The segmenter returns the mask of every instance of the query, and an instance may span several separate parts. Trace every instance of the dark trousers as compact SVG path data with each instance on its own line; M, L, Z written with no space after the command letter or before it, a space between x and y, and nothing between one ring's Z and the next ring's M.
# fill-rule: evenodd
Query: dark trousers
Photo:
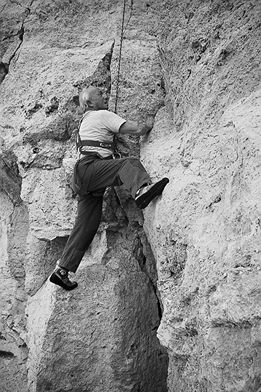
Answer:
M86 157L77 162L77 177L80 184L78 192L78 201L76 221L68 239L61 258L59 262L59 266L75 273L85 253L91 243L98 229L101 220L103 196L106 187L123 185L128 192L134 197L138 189L142 186L150 183L150 177L143 166L138 159L134 158L115 159L95 159L90 162Z

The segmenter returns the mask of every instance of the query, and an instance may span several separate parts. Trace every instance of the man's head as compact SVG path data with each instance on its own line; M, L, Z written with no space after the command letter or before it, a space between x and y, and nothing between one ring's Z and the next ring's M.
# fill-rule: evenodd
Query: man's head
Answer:
M85 112L87 110L104 110L108 109L108 104L106 99L104 99L102 92L98 88L93 86L89 86L88 88L83 89L79 95L79 100L81 109Z

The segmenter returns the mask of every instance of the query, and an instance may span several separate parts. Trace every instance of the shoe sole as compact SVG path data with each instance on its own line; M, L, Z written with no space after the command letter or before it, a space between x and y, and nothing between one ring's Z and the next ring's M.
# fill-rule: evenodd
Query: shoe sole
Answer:
M163 178L163 179L154 184L148 191L139 197L137 198L136 203L139 208L143 209L156 197L160 195L163 191L165 187L169 182L169 179L167 178Z
M74 289L79 285L75 282L73 286L69 287L62 282L56 274L52 274L49 279L50 281L51 282L59 286L68 291L70 291Z

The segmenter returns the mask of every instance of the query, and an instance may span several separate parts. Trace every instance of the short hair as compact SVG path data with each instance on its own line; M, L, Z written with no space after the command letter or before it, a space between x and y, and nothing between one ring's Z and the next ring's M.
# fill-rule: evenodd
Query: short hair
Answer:
M83 110L83 112L86 108L87 105L88 107L88 102L90 98L90 93L86 87L85 89L80 92L79 97L79 102L81 110Z
M83 110L83 111L88 107L92 97L92 95L95 91L99 90L97 87L93 86L89 86L88 88L84 88L79 94L79 102L81 110Z

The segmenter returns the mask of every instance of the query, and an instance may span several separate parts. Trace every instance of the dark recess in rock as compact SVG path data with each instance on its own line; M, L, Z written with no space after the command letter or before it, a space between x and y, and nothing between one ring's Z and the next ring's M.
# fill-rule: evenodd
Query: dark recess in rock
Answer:
M12 201L15 205L21 203L20 193L21 189L22 180L19 174L17 163L17 158L12 151L4 151L0 156L0 191L4 192Z
M10 351L6 351L0 350L0 358L8 359L12 359L15 355L11 352Z

